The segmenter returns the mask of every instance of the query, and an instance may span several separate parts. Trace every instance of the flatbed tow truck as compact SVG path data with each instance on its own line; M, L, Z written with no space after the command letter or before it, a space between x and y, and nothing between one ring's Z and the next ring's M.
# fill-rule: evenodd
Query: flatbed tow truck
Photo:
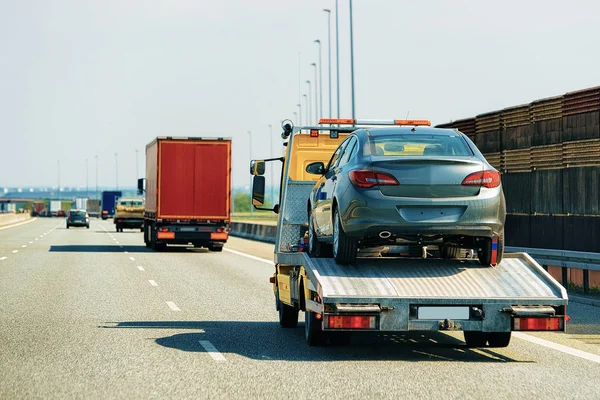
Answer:
M342 140L359 125L411 125L411 121L369 121L322 119L319 123L333 126L294 127L290 121L282 122L285 157L252 161L250 168L254 177L252 202L255 208L263 210L265 162L280 161L284 163L281 181L280 204L272 209L279 214L275 251L275 271L271 278L280 325L285 328L297 328L299 311L304 311L306 342L312 346L347 342L351 332L463 331L467 347L505 347L509 345L512 331L566 331L567 291L527 253L506 254L496 267L484 266L471 257L456 260L427 258L426 248L421 258L360 256L356 265L338 265L333 258L314 258L305 252L304 239L307 228L307 200L317 177L304 171L307 164L317 161L326 162Z

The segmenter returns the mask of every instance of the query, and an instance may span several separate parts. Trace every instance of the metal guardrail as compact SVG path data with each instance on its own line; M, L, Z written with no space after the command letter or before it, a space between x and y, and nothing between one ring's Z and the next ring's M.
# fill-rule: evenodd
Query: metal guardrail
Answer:
M546 269L550 266L562 267L562 282L563 286L568 285L568 268L573 268L582 269L583 275L583 290L585 294L589 293L589 271L600 271L600 253L584 252L564 250L547 249L516 247L508 246L504 248L506 252L526 252Z

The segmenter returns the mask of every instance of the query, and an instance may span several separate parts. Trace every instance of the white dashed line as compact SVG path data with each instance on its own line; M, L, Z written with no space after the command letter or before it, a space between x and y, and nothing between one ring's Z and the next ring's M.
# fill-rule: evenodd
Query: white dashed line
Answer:
M141 266L136 267L141 271L145 271L145 269Z
M170 307L172 311L181 311L179 307L173 302L169 301L167 301L166 304Z
M212 358L216 361L221 362L226 361L225 357L221 354L211 342L207 341L198 341L201 345Z
M0 261L6 260L8 258L6 257L2 257L1 256Z
M35 239L36 241L40 239L36 237Z
M155 287L159 285L153 280L149 280L148 282L153 286L155 286Z
M135 258L134 257L130 257L129 258L131 261L135 261Z
M227 252L242 256L248 258L258 261L272 265L275 263L271 260L270 260L258 257L241 252L225 248L223 250Z
M546 347L571 355L591 361L596 363L600 363L600 356L583 351L559 344L546 340L527 334L520 332L513 332L513 335L518 338L536 344Z
M13 250L12 252L13 254L18 253L18 250Z
M20 247L25 248L27 247L27 245L23 245Z
M29 244L33 244L33 241L29 241Z

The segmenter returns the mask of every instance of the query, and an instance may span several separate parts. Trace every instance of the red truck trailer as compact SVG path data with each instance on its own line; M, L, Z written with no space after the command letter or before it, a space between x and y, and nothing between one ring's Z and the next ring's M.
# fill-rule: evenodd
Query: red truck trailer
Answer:
M230 221L231 187L231 138L183 138L159 137L146 146L146 198L144 220L144 239L146 246L158 251L164 250L167 244L191 244L197 247L206 247L211 251L221 251L228 238L228 229ZM138 183L138 188L143 191L143 178Z

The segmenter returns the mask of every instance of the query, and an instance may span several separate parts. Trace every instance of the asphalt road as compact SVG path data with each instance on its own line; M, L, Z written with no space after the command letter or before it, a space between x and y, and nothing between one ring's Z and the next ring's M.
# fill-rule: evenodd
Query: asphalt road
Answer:
M144 247L141 233L131 230L117 234L110 221L92 220L91 228L65 229L63 219L43 219L0 231L0 398L278 398L283 399L336 398L599 398L600 388L600 308L571 302L568 309L571 320L568 334L552 333L518 334L507 349L467 349L460 333L418 333L356 337L349 346L314 348L306 347L302 321L297 329L280 329L269 280L273 246L232 238L222 254L182 248L156 254Z

